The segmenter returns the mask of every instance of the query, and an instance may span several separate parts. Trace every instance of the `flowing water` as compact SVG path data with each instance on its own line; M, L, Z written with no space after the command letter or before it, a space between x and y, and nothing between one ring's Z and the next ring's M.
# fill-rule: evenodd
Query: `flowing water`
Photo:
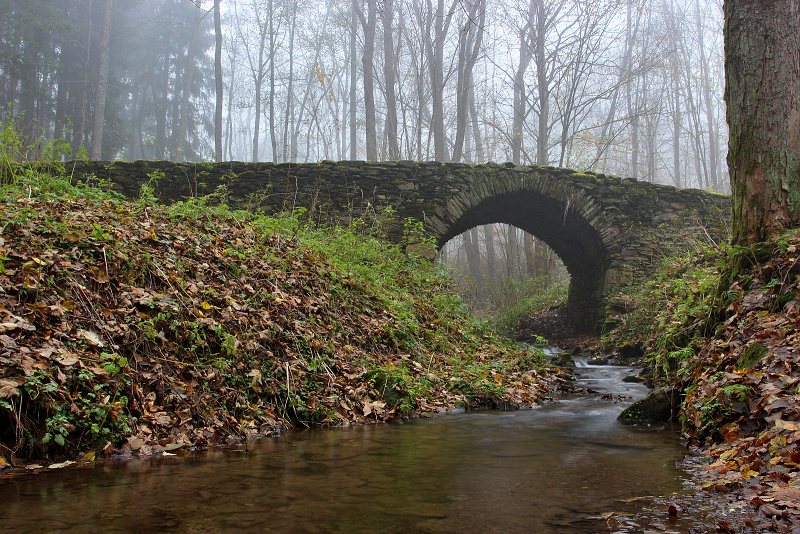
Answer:
M273 532L328 533L379 532L502 532L567 533L607 531L603 522L588 519L619 508L619 499L671 493L681 489L683 474L674 465L684 454L676 428L622 426L614 418L630 401L622 403L595 395L575 395L532 411L462 413L399 424L298 432L250 443L249 451L213 450L186 455L108 463L99 467L62 469L0 481L0 532ZM630 369L607 366L588 366L579 360L579 379L596 391L640 397L646 393L644 386L619 381Z

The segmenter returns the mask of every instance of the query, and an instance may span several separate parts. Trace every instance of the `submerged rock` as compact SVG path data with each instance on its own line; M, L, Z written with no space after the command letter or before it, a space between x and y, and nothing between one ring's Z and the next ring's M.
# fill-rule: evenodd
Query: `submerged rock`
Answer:
M556 354L551 357L551 363L559 367L574 367L574 362L571 353L567 352L561 352L563 353Z
M635 402L627 408L618 416L618 421L634 423L641 422L665 422L675 420L680 409L681 393L679 389L675 387L669 387L667 388L660 388L650 393L642 399Z

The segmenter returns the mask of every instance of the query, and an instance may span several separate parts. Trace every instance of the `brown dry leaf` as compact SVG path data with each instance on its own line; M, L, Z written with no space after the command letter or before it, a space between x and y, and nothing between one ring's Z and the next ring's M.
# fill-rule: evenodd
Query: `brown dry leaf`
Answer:
M19 390L16 388L23 383L25 379L0 379L0 398L9 398L15 396L19 396Z
M0 323L0 333L3 333L12 331L17 329L18 325L16 323L6 322L2 322L4 323Z
M86 341L90 346L94 347L98 347L102 348L104 345L100 338L98 334L92 331L80 329L77 333L78 337Z
M262 372L258 369L254 369L249 372L247 376L251 376L251 384L254 388L262 383Z
M790 421L786 421L778 418L775 422L775 428L779 430L787 430L791 432L797 432L800 428L797 422Z
M7 349L17 349L18 347L17 343L12 338L7 335L0 335L0 345Z

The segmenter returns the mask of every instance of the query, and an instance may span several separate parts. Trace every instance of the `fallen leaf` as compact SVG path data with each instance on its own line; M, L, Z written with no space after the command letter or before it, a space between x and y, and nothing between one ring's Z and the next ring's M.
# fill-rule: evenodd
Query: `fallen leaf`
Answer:
M103 347L104 345L100 338L98 334L92 331L80 329L77 333L78 337L86 341L90 346L97 347Z
M66 356L56 360L57 363L65 367L69 367L79 362L79 358L73 355L74 356Z
M19 396L19 391L16 387L20 385L17 381L9 379L0 379L0 398L9 398L13 396Z
M797 432L800 428L797 422L787 421L778 418L775 422L775 428L782 430L788 430L791 432Z

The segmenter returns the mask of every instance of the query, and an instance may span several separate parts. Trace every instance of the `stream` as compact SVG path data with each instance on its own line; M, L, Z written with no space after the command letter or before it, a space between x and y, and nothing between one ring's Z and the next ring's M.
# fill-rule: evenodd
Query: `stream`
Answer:
M405 423L295 432L251 442L248 450L220 449L178 455L105 463L94 467L68 468L0 480L0 532L186 532L209 533L261 532L334 533L371 532L402 533L530 532L539 533L633 532L596 519L620 508L620 500L680 492L686 475L675 466L685 454L676 427L623 426L615 418L630 402L590 395L566 395L557 402L534 410L459 413ZM593 366L578 358L578 384L603 393L641 398L648 391L644 386L620 381L632 371L629 367ZM686 528L702 523L702 518L682 517L677 527L668 523L666 513L652 513L653 531L687 532Z

